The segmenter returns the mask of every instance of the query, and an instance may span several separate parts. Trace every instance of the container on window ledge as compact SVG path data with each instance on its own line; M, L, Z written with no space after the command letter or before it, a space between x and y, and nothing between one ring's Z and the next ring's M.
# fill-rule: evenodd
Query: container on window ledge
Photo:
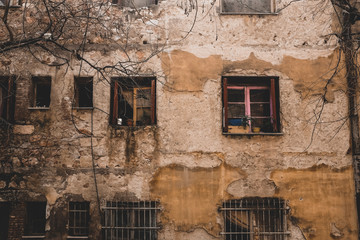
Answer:
M127 126L133 126L133 120L132 119L128 119L127 122Z
M259 133L261 129L260 127L253 127L252 129L253 133Z

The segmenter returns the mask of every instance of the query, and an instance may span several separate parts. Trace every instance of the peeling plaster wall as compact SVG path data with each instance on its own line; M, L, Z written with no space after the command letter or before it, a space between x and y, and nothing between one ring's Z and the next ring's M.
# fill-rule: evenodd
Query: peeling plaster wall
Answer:
M95 165L100 200L159 200L162 207L160 218L162 228L159 233L159 239L220 239L223 220L218 208L224 200L253 196L268 197L281 197L288 201L291 209L288 224L291 239L357 239L357 228L348 122L346 121L347 101L342 71L330 85L323 111L322 122L314 127L314 114L326 80L336 62L338 52L335 39L327 36L335 26L332 20L332 8L324 1L302 1L291 4L277 15L261 16L237 15L233 16L219 15L215 6L205 3L192 32L184 39L193 22L195 11L186 16L180 2L163 1L156 8L141 10L144 15L158 24L143 24L136 20L136 14L121 13L115 6L109 12L136 25L142 34L130 33L130 42L134 44L133 56L140 60L151 54L151 44L168 38L168 44L164 51L148 61L139 69L140 73L157 73L157 125L131 128L109 126L110 85L98 77L94 70L85 65L80 69L79 62L74 58L70 67L46 67L26 54L9 53L8 58L12 61L0 61L0 70L3 75L21 73L16 122L10 140L4 131L1 139L6 147L1 148L0 201L46 199L49 211L47 238L52 239L66 238L67 201L90 200L91 227L90 238L95 239L99 237L101 227L97 210L97 199L92 166ZM222 134L222 96L221 79L222 75L237 76L279 76L281 129L282 136L226 136ZM30 75L52 77L50 110L29 110L26 100L30 93ZM94 110L75 110L71 108L74 90L73 77L79 75L94 76ZM125 57L121 51L110 45L106 45L98 35L89 45L85 57L110 65ZM291 1L277 0L277 9L285 6ZM14 190L21 190L19 195L15 196ZM141 45L145 39L150 45ZM92 139L87 135L93 130ZM146 30L151 30L153 34L146 34ZM39 56L49 62L47 56ZM314 9L325 9L321 12Z

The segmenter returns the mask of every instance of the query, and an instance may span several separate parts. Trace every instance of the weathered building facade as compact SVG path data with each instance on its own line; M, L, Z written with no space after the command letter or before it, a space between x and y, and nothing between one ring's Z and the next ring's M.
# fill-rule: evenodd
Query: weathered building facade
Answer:
M347 120L348 108L344 70L338 62L339 44L332 34L337 27L332 6L328 1L302 1L276 0L270 1L247 1L243 5L230 1L185 1L135 2L137 11L127 2L106 3L106 15L111 21L111 34L90 29L81 56L75 50L67 54L66 64L59 64L59 58L45 51L20 48L4 53L0 61L1 85L1 158L0 183L1 239L82 239L295 239L357 239L358 232L349 125ZM11 8L11 14L21 18L27 3L23 3L19 8ZM116 31L116 23L127 27L127 32ZM74 46L81 44L69 38L65 45ZM51 38L51 34L42 36L44 43ZM27 22L31 23L32 15L24 14Z

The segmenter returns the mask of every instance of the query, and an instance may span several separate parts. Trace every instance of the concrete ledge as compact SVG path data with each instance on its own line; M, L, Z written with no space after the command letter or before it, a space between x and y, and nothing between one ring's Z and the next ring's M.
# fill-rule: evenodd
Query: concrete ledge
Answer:
M34 130L34 126L32 125L14 125L13 128L13 133L16 134L27 134L25 135L33 134Z

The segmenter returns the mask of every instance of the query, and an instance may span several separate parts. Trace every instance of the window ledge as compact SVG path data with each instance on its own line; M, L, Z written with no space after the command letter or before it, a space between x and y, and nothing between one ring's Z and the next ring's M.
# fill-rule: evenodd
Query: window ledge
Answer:
M253 136L259 135L260 136L281 136L285 134L281 132L279 133L228 133L224 132L221 134L226 135L238 135Z
M42 236L22 236L22 239L39 239L40 238L45 239L45 236L41 235Z
M278 15L280 14L275 12L273 13L246 13L230 12L220 12L220 15Z
M68 239L87 239L90 237L86 236L67 236Z
M148 127L153 128L151 127L155 127L158 125L148 125L136 126L132 126L116 125L109 125L114 129L132 129L134 130L143 129Z
M95 108L93 107L72 107L72 109L77 110L92 110Z
M28 107L28 110L48 110L51 108L49 107Z

